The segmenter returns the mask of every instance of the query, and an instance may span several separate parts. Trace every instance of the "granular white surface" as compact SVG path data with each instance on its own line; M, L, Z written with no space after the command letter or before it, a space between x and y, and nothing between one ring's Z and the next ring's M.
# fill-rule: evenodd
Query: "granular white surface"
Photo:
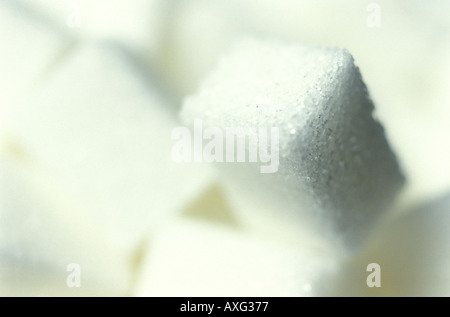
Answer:
M195 119L202 118L204 126L229 127L278 127L280 131L280 163L278 172L273 174L259 174L254 163L224 165L229 181L229 189L242 212L240 216L251 226L292 238L291 233L308 230L305 224L312 230L318 239L341 241L350 246L356 246L391 202L404 181L396 161L385 138L382 126L372 116L373 104L350 53L343 49L292 45L269 41L246 39L239 42L230 54L221 59L217 67L204 82L198 93L185 99L181 116L188 125Z

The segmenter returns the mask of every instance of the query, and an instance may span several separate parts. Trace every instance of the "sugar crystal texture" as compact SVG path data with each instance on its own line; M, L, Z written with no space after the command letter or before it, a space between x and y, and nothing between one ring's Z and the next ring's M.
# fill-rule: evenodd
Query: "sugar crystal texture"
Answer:
M222 164L228 184L227 188L237 209L241 211L239 215L249 226L291 240L298 235L314 236L320 245L328 240L352 248L358 246L393 199L404 181L394 155L390 149L381 126L371 115L374 108L360 74L349 52L338 48L317 47L283 43L268 40L242 39L231 52L220 60L217 67L201 85L199 92L185 99L181 115L185 123L192 126L195 119L201 119L204 127L252 127L279 128L279 170L271 174L259 174L260 163L246 163Z

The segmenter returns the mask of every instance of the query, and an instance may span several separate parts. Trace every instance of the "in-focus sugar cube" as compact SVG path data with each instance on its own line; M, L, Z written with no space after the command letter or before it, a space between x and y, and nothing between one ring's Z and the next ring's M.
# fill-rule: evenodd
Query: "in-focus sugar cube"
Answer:
M294 241L301 235L304 240L308 235L319 244L330 242L352 248L358 246L392 201L404 181L394 156L385 137L382 126L372 115L374 107L360 74L349 52L343 49L282 43L269 40L246 39L238 43L230 53L222 58L215 69L206 79L197 93L185 99L181 115L184 122L195 130L195 123L201 121L204 130L213 126L225 130L230 127L241 127L250 131L246 135L246 157L244 161L227 164L221 163L232 202L240 212L238 216L250 227ZM260 128L279 131L278 144L272 142L271 153L280 152L276 158L279 164L273 173L260 173L264 158L261 154L253 163L250 158L256 144L250 140L257 138L256 146L265 147L266 135L258 132Z

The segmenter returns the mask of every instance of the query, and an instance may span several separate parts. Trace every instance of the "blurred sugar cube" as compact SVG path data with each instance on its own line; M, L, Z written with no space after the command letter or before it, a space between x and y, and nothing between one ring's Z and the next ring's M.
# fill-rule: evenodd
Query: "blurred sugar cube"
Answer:
M31 11L25 9L14 1L8 0L0 2L0 41L3 48L0 60L0 83L2 87L0 94L0 131L3 127L6 113L13 102L28 92L29 89L39 81L58 59L70 46L72 42L63 31L59 31L54 28L46 21L41 19ZM33 53L29 54L32 49Z
M77 49L51 77L24 102L16 106L8 118L7 131L9 138L28 155L29 159L51 177L78 206L81 212L80 217L87 217L95 223L98 229L106 234L114 245L129 250L138 244L144 233L175 216L183 206L202 192L215 177L209 165L197 165L187 169L171 160L170 155L171 142L170 131L178 123L170 116L169 107L152 85L152 81L146 81L137 68L120 48L100 44Z
M95 1L83 0L18 0L16 1L34 9L43 17L61 29L65 29L83 40L113 40L122 44L137 53L142 54L156 53L163 40L163 26L169 11L170 5L167 1L155 0L139 0L135 1L117 0L100 0Z
M196 221L183 220L172 224L162 229L155 237L150 246L147 258L143 261L141 274L136 290L135 296L311 296L318 295L316 288L319 288L321 276L335 269L335 264L328 254L312 253L307 245L291 248L235 230L219 225L213 225Z
M70 296L83 296L100 295L123 296L129 292L132 282L133 264L130 257L126 257L106 239L89 218L80 216L77 204L64 194L63 190L55 185L50 178L37 168L22 158L18 158L17 152L3 148L0 152L0 277L0 295L5 296L59 296L63 294ZM69 275L68 266L73 263L79 265L82 288L69 288L66 282Z
M450 296L450 242L450 235L448 229L450 225L450 196L448 193L427 202L411 207L403 213L386 222L381 230L373 236L368 246L352 259L341 265L339 272L334 274L330 281L331 287L327 289L326 295L338 296ZM366 268L369 263L376 263L379 267L381 273L379 277L381 287L368 287L367 280L369 274Z

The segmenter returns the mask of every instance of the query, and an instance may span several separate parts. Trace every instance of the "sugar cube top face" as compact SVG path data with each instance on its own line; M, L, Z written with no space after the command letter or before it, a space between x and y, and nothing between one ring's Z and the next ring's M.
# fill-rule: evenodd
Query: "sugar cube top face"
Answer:
M275 173L259 174L259 163L222 164L229 175L229 190L235 203L242 212L241 216L248 224L272 233L293 237L299 231L309 231L317 237L353 248L357 246L392 200L404 181L395 158L384 136L383 128L372 116L373 106L364 83L350 53L343 49L303 46L276 42L247 39L238 43L230 53L222 58L216 68L204 82L198 93L185 99L181 115L184 122L191 126L200 118L204 127L254 127L277 128L279 132L278 147L270 150L279 152L279 165Z

